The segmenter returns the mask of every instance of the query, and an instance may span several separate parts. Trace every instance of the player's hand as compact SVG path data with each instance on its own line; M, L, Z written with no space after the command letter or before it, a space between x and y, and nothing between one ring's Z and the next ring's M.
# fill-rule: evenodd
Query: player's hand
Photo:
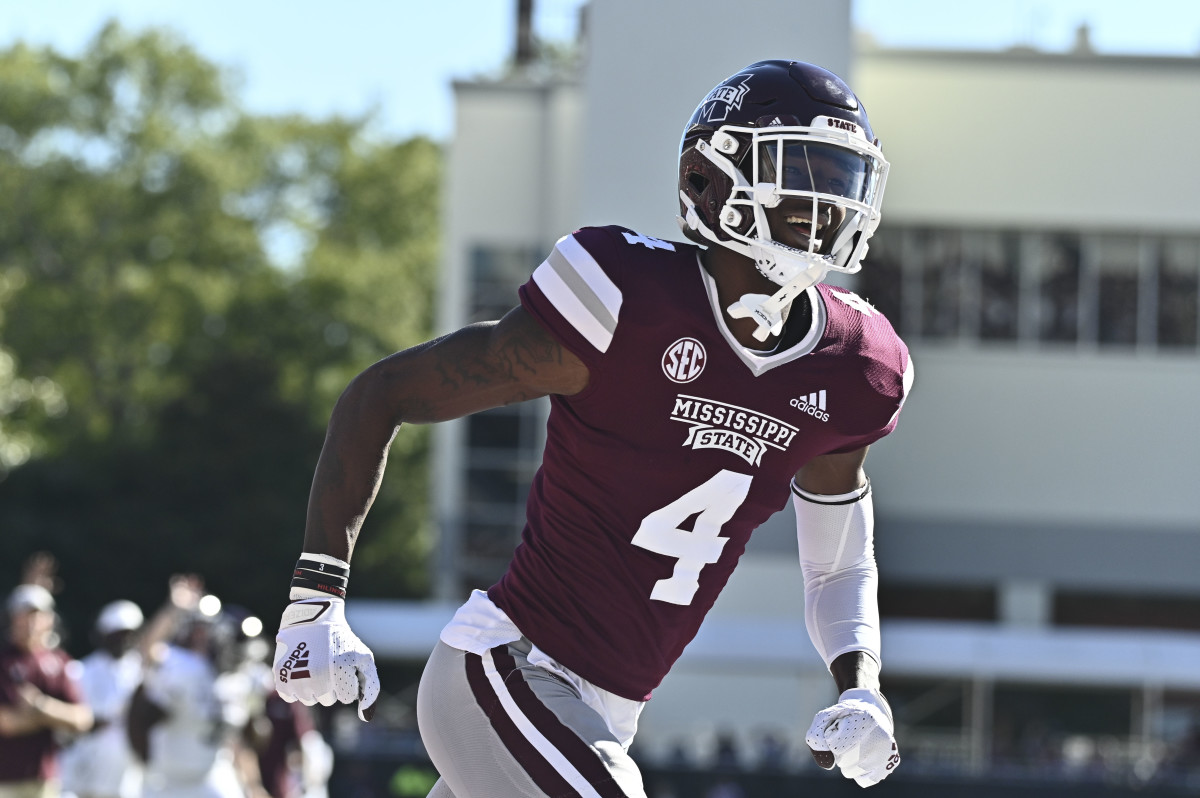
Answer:
M380 690L373 654L352 631L345 620L343 599L330 596L293 601L284 611L276 640L277 644L274 662L275 689L283 699L290 702L298 700L307 705L318 703L324 706L358 701L358 714L365 722L371 719Z
M838 703L817 713L805 738L818 764L827 769L838 766L846 778L852 778L861 787L871 786L881 781L897 767L900 761L894 736L894 726L890 709L882 694L875 690L857 688L842 692Z

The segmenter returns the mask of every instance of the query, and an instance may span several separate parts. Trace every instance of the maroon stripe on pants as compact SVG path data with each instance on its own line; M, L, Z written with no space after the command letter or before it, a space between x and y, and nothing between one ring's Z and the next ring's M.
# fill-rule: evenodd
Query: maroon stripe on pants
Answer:
M485 673L482 658L476 654L466 653L465 658L467 678L477 703L486 715L505 747L538 787L549 796L568 798L580 798L579 793L565 780L520 731L506 712ZM496 651L507 648L503 646L492 650L494 657Z
M505 645L490 650L496 667L516 704L533 724L567 759L603 798L628 798L626 793L619 787L596 751L558 718L537 696L516 668L516 662Z

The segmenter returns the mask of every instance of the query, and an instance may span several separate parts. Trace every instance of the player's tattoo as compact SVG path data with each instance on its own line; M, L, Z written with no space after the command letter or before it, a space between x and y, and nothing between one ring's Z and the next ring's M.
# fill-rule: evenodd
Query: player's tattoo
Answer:
M563 366L564 356L561 344L531 319L524 323L509 325L501 331L491 327L474 329L472 333L489 335L492 340L487 348L472 348L469 356L464 358L457 347L448 347L437 354L434 366L443 387L455 390L467 387L492 388L513 387L514 391L504 396L505 403L514 403L544 395L555 383L555 367Z

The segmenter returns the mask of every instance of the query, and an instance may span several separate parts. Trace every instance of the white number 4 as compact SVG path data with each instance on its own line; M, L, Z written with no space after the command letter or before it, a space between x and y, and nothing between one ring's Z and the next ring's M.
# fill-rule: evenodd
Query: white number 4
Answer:
M870 303L855 293L846 291L830 291L832 296L850 307L858 310L869 317L876 315L881 315L879 311L873 307Z
M690 604L699 586L699 573L705 565L717 562L728 539L719 536L720 530L745 500L749 490L752 476L724 470L669 504L647 515L631 540L634 545L659 554L677 558L671 578L656 581L650 599L681 605ZM691 532L679 528L688 518L698 513Z
M662 249L671 251L675 251L674 245L670 242L655 238L639 234L632 234L624 231L623 235L628 244L641 244L651 249Z

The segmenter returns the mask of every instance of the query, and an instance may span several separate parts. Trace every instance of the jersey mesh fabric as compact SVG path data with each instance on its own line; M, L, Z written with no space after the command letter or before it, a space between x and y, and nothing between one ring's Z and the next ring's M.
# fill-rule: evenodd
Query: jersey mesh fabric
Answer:
M508 571L488 595L542 651L596 686L631 700L645 700L692 638L732 572L753 529L786 505L792 475L816 455L861 448L891 432L903 394L902 378L908 352L884 318L856 297L821 285L819 294L826 307L826 330L811 350L799 351L756 375L727 341L724 321L713 313L695 246L644 238L618 227L580 229L545 268L569 273L552 290L585 294L580 300L547 294L534 279L520 289L522 306L590 368L589 387L573 397L552 396L543 464L533 479L522 538ZM673 371L671 358L681 351L691 352L695 366L687 375ZM797 397L821 396L826 408L808 414ZM594 325L608 312L612 340L597 333ZM603 271L604 281L592 290L596 267Z

